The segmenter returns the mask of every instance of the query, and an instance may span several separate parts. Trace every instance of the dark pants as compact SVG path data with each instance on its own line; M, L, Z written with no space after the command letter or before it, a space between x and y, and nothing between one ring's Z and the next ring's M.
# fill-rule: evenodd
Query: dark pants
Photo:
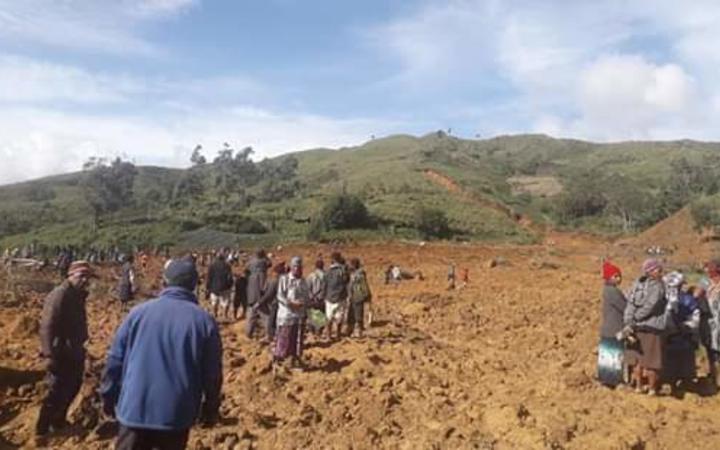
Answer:
M347 322L351 333L355 330L356 324L360 331L364 331L364 303L360 302L356 302L349 305L348 318Z
M82 385L84 368L84 357L78 358L63 359L57 362L55 366L47 373L48 392L42 403L40 412L36 426L36 433L43 434L48 432L50 426L57 426L63 424L66 420L67 412L69 407L77 395Z
M254 336L260 322L262 322L267 337L271 340L275 337L276 327L277 305L278 304L274 303L270 305L265 304L263 305L256 304L251 306L250 309L246 324L246 335L250 338Z
M247 297L243 295L239 295L236 291L236 293L233 299L233 311L235 316L236 316L239 309L242 308L243 316L246 312L248 307L247 302Z
M182 450L186 448L189 435L189 430L173 431L149 430L149 429L129 428L121 425L119 429L116 444L116 450Z

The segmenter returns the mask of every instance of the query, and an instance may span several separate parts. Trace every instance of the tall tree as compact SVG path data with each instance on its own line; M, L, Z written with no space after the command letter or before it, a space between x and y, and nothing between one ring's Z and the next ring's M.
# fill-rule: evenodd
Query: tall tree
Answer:
M100 217L104 214L114 212L131 204L133 200L133 188L137 170L134 163L117 158L110 162L104 158L91 157L83 166L84 175L82 181L83 193L86 200L93 210L93 222L96 227Z
M236 164L234 158L234 150L226 141L213 162L213 166L215 175L214 179L214 183L216 191L221 203L221 207L225 207L232 193L236 191L239 184L239 175L236 169Z
M190 160L193 166L201 166L205 165L207 161L205 157L201 153L202 147L203 149L202 145L198 144L194 149L191 155L191 156Z

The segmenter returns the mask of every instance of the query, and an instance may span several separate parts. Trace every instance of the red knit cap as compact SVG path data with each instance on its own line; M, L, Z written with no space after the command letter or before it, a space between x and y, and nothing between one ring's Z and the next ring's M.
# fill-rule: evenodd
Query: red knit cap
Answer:
M603 262L603 279L607 281L617 275L621 275L621 271L620 268L607 261Z

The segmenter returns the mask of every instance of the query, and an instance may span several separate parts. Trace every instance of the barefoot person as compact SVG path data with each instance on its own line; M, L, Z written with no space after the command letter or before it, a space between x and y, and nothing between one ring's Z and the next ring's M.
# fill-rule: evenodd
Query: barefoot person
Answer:
M169 263L164 275L166 287L157 299L146 302L132 309L118 330L108 355L100 393L103 400L103 408L106 414L117 417L120 427L115 448L122 450L141 449L185 449L190 429L199 415L204 424L212 424L218 421L222 380L222 347L217 323L209 313L199 306L194 291L199 276L194 263L186 258Z
M226 258L227 253L224 249L217 252L214 260L208 269L206 287L210 295L211 304L214 316L218 319L219 315L218 306L227 321L230 317L230 306L232 298L232 289L234 285L234 280L231 267Z
M290 272L280 277L277 294L278 305L276 343L273 358L273 363L276 368L290 358L292 368L302 370L303 334L302 325L305 314L305 309L309 301L309 291L303 275L302 259L298 256L291 258L290 267Z
M46 361L49 389L42 403L35 430L37 437L44 437L51 431L55 431L67 425L66 415L69 407L81 388L83 376L86 352L84 346L88 336L86 306L87 290L92 273L90 266L86 261L76 261L69 265L66 280L52 291L44 301L40 327L41 355Z
M325 311L327 320L326 331L328 340L333 340L333 330L335 330L335 338L340 339L343 324L347 305L347 298L348 294L347 287L349 279L342 255L338 252L331 253L331 265L325 275Z
M652 258L645 261L642 267L643 274L635 283L630 294L624 316L624 323L635 335L637 339L636 343L629 347L627 354L629 361L634 367L631 379L631 383L639 393L645 391L650 395L657 395L659 387L659 376L663 368L664 334L667 322L667 301L665 287L662 280L663 266L659 260Z

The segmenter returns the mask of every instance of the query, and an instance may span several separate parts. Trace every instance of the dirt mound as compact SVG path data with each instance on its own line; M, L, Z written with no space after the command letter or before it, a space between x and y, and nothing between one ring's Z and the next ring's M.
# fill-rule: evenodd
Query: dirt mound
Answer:
M701 232L695 228L693 219L688 206L662 221L635 237L617 242L615 247L622 247L634 249L638 255L657 255L677 263L698 263L718 252L720 248L719 243L713 239L709 239Z
M642 233L631 241L637 245L658 246L669 249L675 249L687 246L689 243L696 244L700 242L700 233L694 227L693 220L689 208L687 207L668 218L658 223Z

